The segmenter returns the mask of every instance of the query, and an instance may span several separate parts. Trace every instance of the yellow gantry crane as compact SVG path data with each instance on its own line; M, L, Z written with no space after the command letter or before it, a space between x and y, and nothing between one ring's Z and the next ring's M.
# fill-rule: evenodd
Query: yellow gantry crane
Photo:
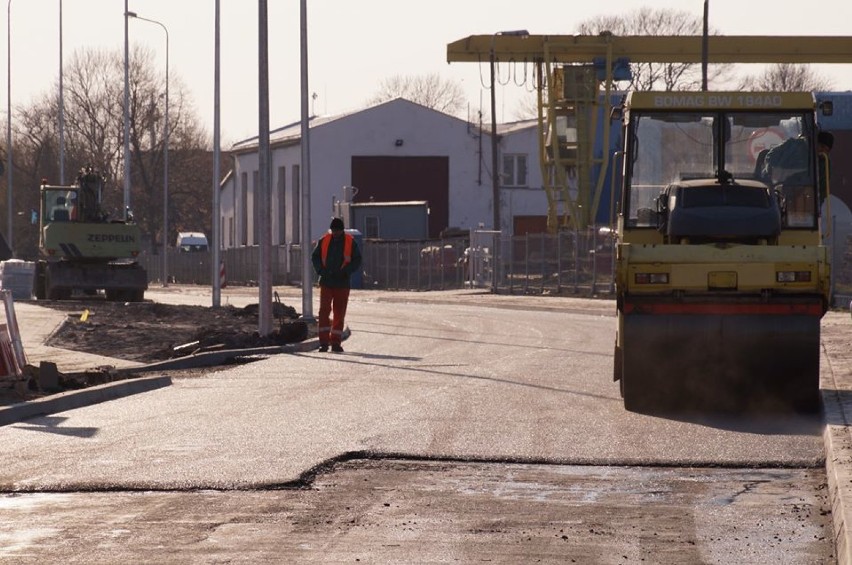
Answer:
M447 47L447 62L512 63L533 65L538 101L539 158L548 205L548 229L584 228L594 223L599 207L609 161L610 127L603 123L602 155L595 157L594 148L599 116L608 117L611 109L614 84L629 63L852 63L852 37L830 36L621 36L602 34L597 36L575 35L521 35L513 34L474 35L452 42Z

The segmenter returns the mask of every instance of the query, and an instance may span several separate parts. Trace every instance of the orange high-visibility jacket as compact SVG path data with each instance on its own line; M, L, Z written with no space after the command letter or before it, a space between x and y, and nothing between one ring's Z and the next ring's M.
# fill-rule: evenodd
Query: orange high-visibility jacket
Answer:
M352 235L344 233L344 246L343 261L340 268L342 268L352 261L352 250L354 239ZM325 267L327 263L328 250L333 237L332 233L326 233L321 242L321 255L322 265Z
M319 284L324 287L345 288L350 287L350 276L360 269L362 260L358 244L354 237L349 234L345 234L342 240L336 240L330 233L320 238L313 251L311 259L315 271L319 276Z

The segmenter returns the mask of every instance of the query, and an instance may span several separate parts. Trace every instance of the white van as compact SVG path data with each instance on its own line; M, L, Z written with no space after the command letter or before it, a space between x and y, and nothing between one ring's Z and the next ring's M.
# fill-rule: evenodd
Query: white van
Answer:
M208 251L208 241L204 233L198 232L180 232L177 237L176 244L177 249L182 252L187 252Z

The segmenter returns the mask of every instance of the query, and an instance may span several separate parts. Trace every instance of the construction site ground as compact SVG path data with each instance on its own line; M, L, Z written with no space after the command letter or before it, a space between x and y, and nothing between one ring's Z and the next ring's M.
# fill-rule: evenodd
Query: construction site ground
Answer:
M135 303L108 301L101 296L64 301L40 300L32 304L64 313L64 320L44 343L49 347L94 354L106 358L131 362L139 367L207 352L230 350L247 350L300 342L316 335L315 328L299 322L296 309L282 301L272 303L273 333L264 337L259 334L257 302L236 306L229 304L216 308L195 305L162 303L149 300ZM120 372L113 371L110 362L103 365L87 367L83 371L61 372L58 389L44 390L37 386L35 377L25 389L0 388L0 405L35 399L59 392L141 375L125 369ZM219 364L199 365L188 363L178 368L158 370L159 374L177 377L197 376L217 369Z

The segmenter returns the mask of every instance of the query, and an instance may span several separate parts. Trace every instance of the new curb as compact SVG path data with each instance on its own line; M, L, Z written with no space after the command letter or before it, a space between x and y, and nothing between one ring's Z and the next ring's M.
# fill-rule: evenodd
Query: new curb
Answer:
M852 475L849 471L849 463L852 459L852 437L846 417L847 412L852 406L845 405L835 392L822 390L823 402L826 423L823 434L826 456L826 470L832 514L835 552L838 564L848 565L852 564L852 524L847 522L848 513L852 508L852 493L849 486L852 481Z
M6 425L35 417L53 414L143 392L147 392L171 385L172 379L166 376L155 376L117 381L84 389L60 393L43 398L24 402L0 408L0 426Z

